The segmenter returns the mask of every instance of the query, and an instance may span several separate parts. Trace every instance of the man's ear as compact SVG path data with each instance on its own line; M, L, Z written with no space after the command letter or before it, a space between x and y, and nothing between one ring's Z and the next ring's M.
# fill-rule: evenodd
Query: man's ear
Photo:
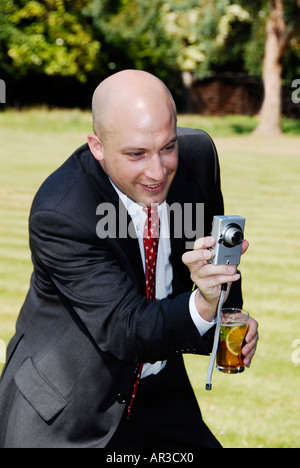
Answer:
M98 137L93 133L89 133L91 134L88 134L88 144L91 152L96 160L100 162L103 161L104 157L103 156L103 147L102 143Z

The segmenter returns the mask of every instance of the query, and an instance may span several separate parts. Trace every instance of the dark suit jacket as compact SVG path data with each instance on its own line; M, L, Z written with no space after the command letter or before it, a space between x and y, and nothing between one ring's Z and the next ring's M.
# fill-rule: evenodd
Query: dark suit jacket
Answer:
M88 145L80 148L54 173L45 181L35 197L30 216L30 244L34 269L29 292L17 322L16 333L8 346L7 361L0 383L0 447L105 447L119 424L132 388L134 370L137 363L169 359L178 359L178 373L190 386L182 360L182 353L209 354L212 333L208 332L201 338L190 317L188 304L192 285L187 268L182 264L181 257L185 249L185 238L171 238L173 275L173 296L152 304L145 296L145 279L137 240L132 238L113 238L99 239L95 230L100 218L96 210L100 203L107 202L114 204L119 221L129 221L127 211L119 207L119 198L99 164L90 153ZM218 157L211 139L202 131L179 129L179 167L168 196L167 203L205 203L205 234L209 234L213 214L223 214L223 203L220 187ZM241 291L237 287L230 295L236 306L241 305Z

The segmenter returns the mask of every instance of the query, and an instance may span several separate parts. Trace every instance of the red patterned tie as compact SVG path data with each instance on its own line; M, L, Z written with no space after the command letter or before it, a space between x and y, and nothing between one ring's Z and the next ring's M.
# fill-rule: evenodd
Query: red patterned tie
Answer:
M156 271L156 266L159 236L159 230L160 224L157 206L152 206L154 207L143 208L147 215L144 230L144 240L146 271L146 292L147 296L150 300L155 301ZM134 399L136 395L143 368L143 364L137 366L136 373L137 373L135 382L130 402L127 409L127 418L129 420Z
M157 252L158 248L159 234L159 217L156 205L154 208L148 208L144 210L147 211L147 219L145 224L144 233L145 260L146 262L146 293L148 298L153 301L155 300L155 283Z

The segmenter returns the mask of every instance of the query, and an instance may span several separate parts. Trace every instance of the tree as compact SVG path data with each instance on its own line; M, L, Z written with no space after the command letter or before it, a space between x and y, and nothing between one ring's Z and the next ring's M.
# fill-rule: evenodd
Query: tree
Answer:
M293 81L300 72L300 0L210 0L4 0L0 0L0 72L13 80L44 78L48 83L56 81L63 82L90 83L104 78L113 72L126 68L144 69L157 75L165 81L178 98L182 99L181 78L187 76L189 81L226 72L235 73L246 73L257 76L263 75L266 95L258 131L271 131L266 128L272 123L272 131L279 128L280 110L280 85L282 79Z
M285 2L286 9L284 9L284 4L282 0L269 0L270 15L267 23L266 34L265 53L263 69L263 75L265 94L264 100L261 112L259 125L255 131L255 134L272 135L281 133L281 97L282 75L283 67L282 65L284 54L291 39L294 36L298 26L297 21L297 17L299 20L300 10L300 2Z
M182 1L179 7L179 0L168 1L166 28L171 37L181 36L177 59L180 69L200 78L225 71L250 73L255 76L263 76L265 95L259 125L256 132L266 134L276 134L281 132L281 92L283 79L292 82L300 71L300 0L238 0L234 1L226 0L216 0L195 2L186 9L187 3ZM190 76L189 83L193 82Z
M53 76L71 76L82 82L86 81L88 75L94 68L98 66L99 60L100 45L99 41L94 39L92 29L89 21L82 12L90 0L78 0L74 3L70 0L17 0L13 2L8 0L0 0L0 12L2 31L0 36L2 53L1 67L20 76L25 76L31 72Z
M233 71L237 68L243 68L243 58L245 45L249 37L251 17L245 8L229 0L214 0L190 1L172 0L164 4L164 24L169 37L178 44L177 51L177 64L181 71L191 73L200 78L208 76L212 73L224 70Z
M164 10L166 2L162 0L92 0L87 10L93 21L96 36L103 38L102 54L107 60L108 67L107 74L126 68L142 69L154 74L166 82L179 105L183 101L180 69L177 62L178 50L178 42L168 35L164 22ZM183 0L184 3L191 0Z
M155 73L160 77L165 78L169 72L177 69L176 62L176 56L177 52L176 47L169 37L166 33L163 22L163 9L165 2L162 0L115 0L112 2L109 0L93 0L89 8L89 12L93 19L94 25L99 34L104 37L106 43L105 47L109 46L110 50L114 50L118 51L117 58L114 53L113 56L116 60L115 64L110 64L111 68L117 70L126 58L127 63L138 69L146 69Z

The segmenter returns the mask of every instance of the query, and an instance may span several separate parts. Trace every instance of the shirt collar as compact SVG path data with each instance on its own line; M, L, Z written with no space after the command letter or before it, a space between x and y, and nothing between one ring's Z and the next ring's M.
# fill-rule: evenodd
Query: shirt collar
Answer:
M125 194L113 183L111 179L109 179L112 185L116 191L119 197L126 208L132 219L133 219L142 215L141 214L146 216L145 212L143 210L144 206L141 204L135 202ZM158 213L160 214L164 210L166 205L166 201L163 202L163 203L158 206Z

